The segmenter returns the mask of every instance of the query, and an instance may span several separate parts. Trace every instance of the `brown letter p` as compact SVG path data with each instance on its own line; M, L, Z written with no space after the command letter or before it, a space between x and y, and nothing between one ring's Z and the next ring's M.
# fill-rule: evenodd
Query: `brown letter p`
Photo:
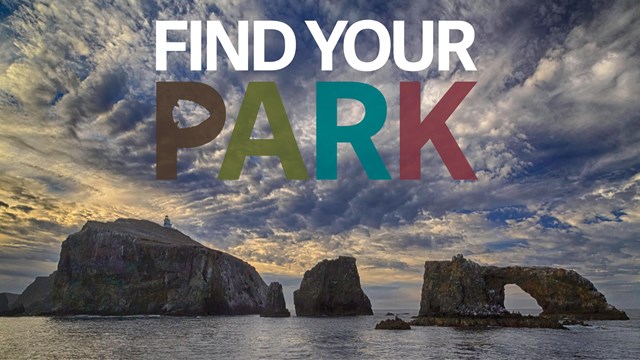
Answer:
M156 82L156 178L164 180L177 178L177 148L191 148L201 146L209 142L219 135L224 125L226 116L226 110L223 99L215 89L202 83L192 82ZM178 105L178 100L187 100L195 102L208 110L211 115L197 126L186 128L179 128L173 117L173 108Z

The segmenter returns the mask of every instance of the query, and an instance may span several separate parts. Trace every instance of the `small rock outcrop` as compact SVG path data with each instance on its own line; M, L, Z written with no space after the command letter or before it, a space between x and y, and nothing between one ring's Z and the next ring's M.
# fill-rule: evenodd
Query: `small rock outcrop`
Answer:
M487 317L508 314L504 306L504 287L508 284L515 284L534 298L543 310L541 316L558 318L563 317L582 319L617 320L629 319L625 313L608 304L603 294L599 292L591 282L574 271L548 267L526 267L514 266L506 267L482 266L457 254L451 261L426 261L419 316L466 316Z
M373 315L370 300L362 290L355 258L341 256L336 260L324 260L305 273L299 289L294 292L294 302L297 316L338 316Z
M75 314L121 315L155 314L180 315L259 314L266 302L267 286L254 268L245 262L225 253L208 248L176 230L143 220L119 219L114 222L106 223L90 221L77 233L71 235L63 242L57 271L54 278L52 291L53 309L56 314L68 315Z
M282 286L279 282L272 282L268 288L267 295L266 304L264 308L260 314L261 317L290 317L290 312L286 307L286 303L284 298Z
M375 326L375 330L411 330L410 323L403 320L396 316L394 319L387 319L382 321Z

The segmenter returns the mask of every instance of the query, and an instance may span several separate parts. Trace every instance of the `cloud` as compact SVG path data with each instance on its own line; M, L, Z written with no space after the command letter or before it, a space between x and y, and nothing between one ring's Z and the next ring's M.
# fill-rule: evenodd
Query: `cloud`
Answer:
M119 217L140 217L159 221L168 213L178 228L211 247L223 249L251 262L264 274L286 280L291 291L304 271L322 259L349 253L357 257L363 283L371 290L375 306L391 306L390 292L404 299L404 304L415 303L425 259L448 259L457 252L491 265L549 265L575 268L624 302L629 294L639 294L638 185L640 169L637 126L640 65L637 49L640 9L634 2L547 1L467 2L463 1L322 3L313 1L268 3L255 1L184 4L172 1L111 2L107 7L90 4L79 8L69 1L0 4L0 109L4 115L0 127L0 210L0 257L4 258L0 279L10 290L26 285L32 272L49 273L55 266L59 242L89 219L106 221ZM422 181L370 181L350 145L339 146L338 181L287 181L277 158L254 157L248 158L239 181L218 181L217 177L248 81L276 81L307 169L315 178L315 82L320 81L362 81L384 93L388 107L386 125L373 139L391 175L398 177L399 81L422 81L422 112L424 116L455 81L477 81L477 85L446 123L480 179L475 182L453 182L431 143L422 150ZM401 72L392 60L377 73L359 73L348 67L339 44L334 55L334 72L320 71L320 55L302 20L315 18L326 32L339 18L352 22L367 18L381 20L389 29L393 20L406 20L409 56L420 53L420 20L461 19L472 23L477 37L470 51L478 70L468 74L458 65L449 72L438 72L434 66L421 74ZM154 21L158 19L221 19L235 43L237 19L272 19L290 22L298 37L297 59L283 72L234 72L222 57L217 72L189 72L189 54L170 54L168 72L155 72ZM223 95L228 116L220 136L204 147L180 150L177 182L155 181L155 81L200 81L216 88ZM206 114L194 104L182 104L175 114L182 126L197 124ZM338 108L341 124L359 120L365 111L356 101L341 101ZM358 39L357 54L370 59L376 50L376 39L366 36ZM253 135L268 136L268 127L260 126ZM270 42L269 53L279 51L279 42ZM19 261L33 269L25 272Z
M32 207L24 205L17 205L10 207L13 209L15 209L25 213L29 213L34 210Z

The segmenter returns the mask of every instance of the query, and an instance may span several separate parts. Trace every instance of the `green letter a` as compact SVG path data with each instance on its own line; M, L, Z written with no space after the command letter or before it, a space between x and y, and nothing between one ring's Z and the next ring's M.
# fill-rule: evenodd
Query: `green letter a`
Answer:
M246 93L238 115L236 123L220 171L218 178L222 180L231 180L238 179L240 175L247 156L275 156L279 157L287 179L292 180L308 180L308 174L294 136L281 98L275 82L250 82L247 87ZM261 104L263 104L270 126L274 139L251 139L251 134L254 127Z

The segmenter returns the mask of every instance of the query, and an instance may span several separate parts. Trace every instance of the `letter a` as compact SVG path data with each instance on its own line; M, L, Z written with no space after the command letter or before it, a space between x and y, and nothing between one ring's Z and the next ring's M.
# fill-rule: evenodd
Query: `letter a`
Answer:
M250 82L247 88L228 147L218 178L222 180L231 180L238 179L240 175L247 156L275 156L279 157L287 179L292 180L308 180L308 174L294 136L281 98L275 82ZM273 135L273 139L251 139L251 134L255 124L261 104L263 104Z

